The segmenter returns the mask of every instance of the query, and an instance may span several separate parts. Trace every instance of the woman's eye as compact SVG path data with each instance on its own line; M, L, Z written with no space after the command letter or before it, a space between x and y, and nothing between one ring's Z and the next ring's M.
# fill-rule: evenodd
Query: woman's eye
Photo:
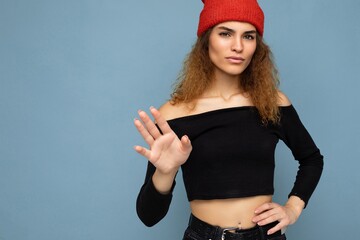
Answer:
M219 34L220 36L229 37L231 36L231 33L229 32L220 32Z
M256 38L252 35L246 35L245 34L244 39L250 40L254 40Z

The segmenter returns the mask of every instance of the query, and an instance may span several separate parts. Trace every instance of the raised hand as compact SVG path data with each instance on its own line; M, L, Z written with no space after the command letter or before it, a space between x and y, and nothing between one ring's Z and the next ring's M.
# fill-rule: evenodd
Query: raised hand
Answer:
M145 141L149 145L149 149L141 146L135 146L134 149L140 154L149 160L156 168L159 171L163 174L167 174L171 172L176 172L181 165L185 163L192 149L190 139L185 135L179 139L162 116L158 110L151 106L150 111L155 120L153 121L143 110L138 112L141 121L135 118L134 123L137 129ZM160 129L161 133L154 122L155 121Z

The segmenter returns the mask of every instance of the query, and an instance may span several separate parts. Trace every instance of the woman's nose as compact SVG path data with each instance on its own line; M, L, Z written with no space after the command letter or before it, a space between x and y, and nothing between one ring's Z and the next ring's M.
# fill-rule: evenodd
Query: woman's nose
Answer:
M232 44L232 51L239 52L241 52L243 49L243 44L241 38L238 38L234 39L234 40Z

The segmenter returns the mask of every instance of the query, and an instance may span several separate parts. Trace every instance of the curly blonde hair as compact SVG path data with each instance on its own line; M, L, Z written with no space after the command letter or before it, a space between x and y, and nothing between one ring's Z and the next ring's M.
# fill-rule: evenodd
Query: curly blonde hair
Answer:
M249 65L244 71L239 79L240 86L248 95L257 109L264 124L270 123L279 123L279 112L278 99L279 101L278 88L279 83L278 76L278 72L274 63L272 54L270 49L261 36L257 34L256 38L257 46L252 59ZM214 65L210 59L208 50L210 34L213 29L209 29L202 35L198 38L191 51L187 56L184 62L182 71L180 73L170 100L172 104L184 103L196 105L196 100L211 84L214 75Z

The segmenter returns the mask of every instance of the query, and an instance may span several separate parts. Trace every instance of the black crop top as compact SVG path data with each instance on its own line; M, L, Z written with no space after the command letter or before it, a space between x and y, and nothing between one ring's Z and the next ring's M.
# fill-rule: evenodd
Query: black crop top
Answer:
M260 195L272 195L274 191L273 183L275 162L274 157L276 146L280 138L290 148L295 159L299 161L299 168L293 188L289 195L295 195L299 197L307 204L320 178L323 166L323 157L300 120L293 106L292 105L285 107L280 107L281 119L279 125L269 124L265 127L261 122L259 114L255 107L249 106L220 109L194 115L168 120L169 125L180 139L183 135L189 136L193 149L187 161L181 167L188 200L202 199L202 200L246 197ZM152 226L162 219L167 213L172 197L172 191L175 185L175 180L170 194L164 195L157 192L152 182L152 176L156 169L149 161L144 184L141 189L137 199L137 214L146 226Z

